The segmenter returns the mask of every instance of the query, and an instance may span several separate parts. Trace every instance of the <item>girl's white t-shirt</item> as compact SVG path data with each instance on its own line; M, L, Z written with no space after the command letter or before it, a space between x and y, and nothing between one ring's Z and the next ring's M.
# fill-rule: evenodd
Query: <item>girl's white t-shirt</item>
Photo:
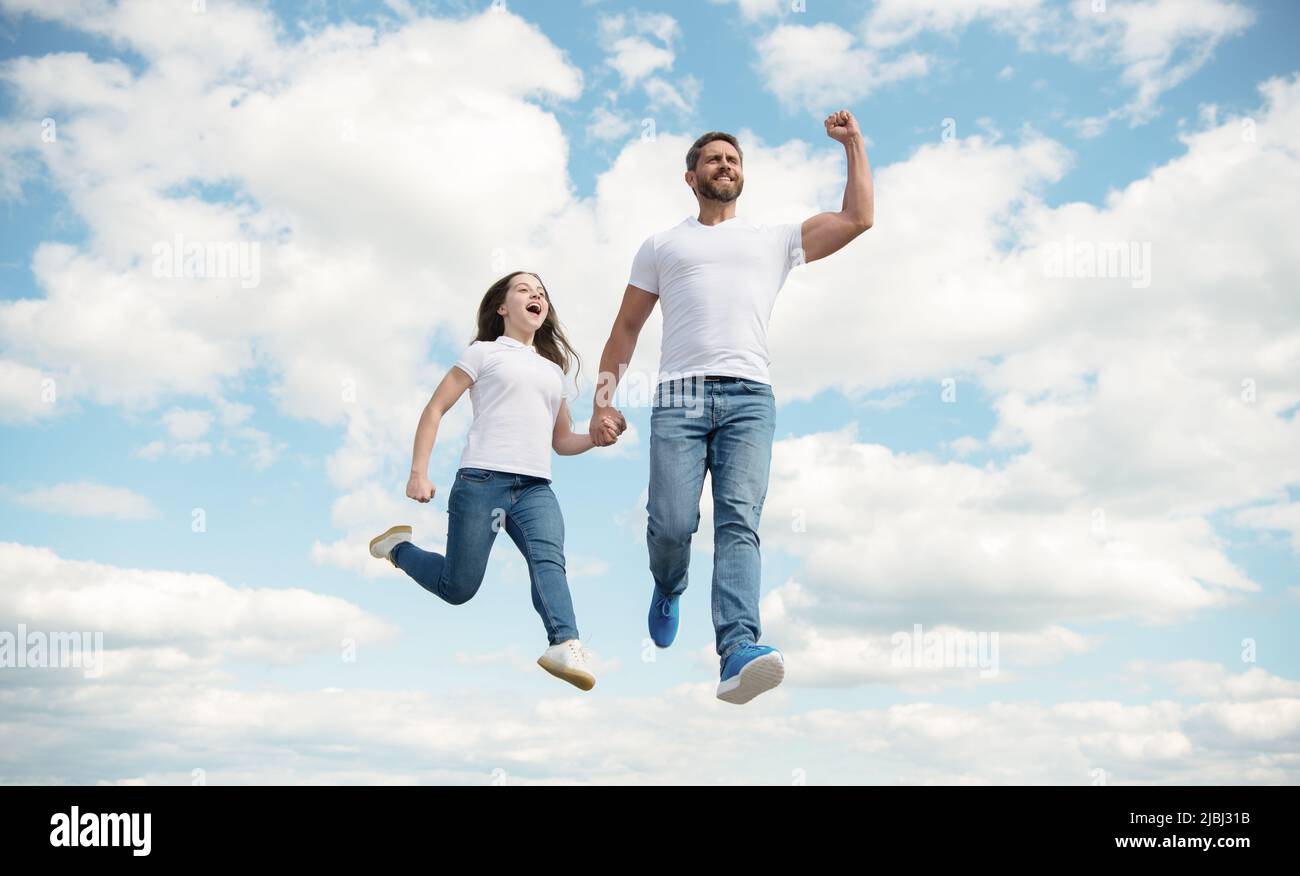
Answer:
M551 478L552 435L563 399L564 373L560 367L533 348L503 334L494 341L474 341L454 364L474 380L469 389L473 410L473 419L459 466Z
M691 216L676 226L647 238L634 257L628 284L658 296L663 311L660 380L707 374L728 375L771 384L767 326L778 294L792 268L802 263L802 222L762 226L737 216L710 227Z

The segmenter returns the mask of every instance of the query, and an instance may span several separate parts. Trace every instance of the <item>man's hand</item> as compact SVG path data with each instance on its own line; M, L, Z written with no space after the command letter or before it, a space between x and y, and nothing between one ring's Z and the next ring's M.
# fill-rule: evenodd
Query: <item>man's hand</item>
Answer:
M627 425L624 417L616 408L598 408L593 414L589 427L589 432L593 445L600 447L612 445L625 430Z
M413 472L408 481L406 491L407 497L422 503L428 503L432 498L436 490L435 486L428 480L427 476Z
M856 121L850 112L845 109L828 115L824 123L827 135L832 139L842 144L854 137L861 138L861 133Z

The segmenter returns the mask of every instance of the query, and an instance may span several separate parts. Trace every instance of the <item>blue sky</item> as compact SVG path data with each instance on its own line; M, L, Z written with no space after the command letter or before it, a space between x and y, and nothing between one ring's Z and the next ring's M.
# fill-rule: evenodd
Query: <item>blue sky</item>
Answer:
M6 203L0 257L1 629L102 630L105 677L66 668L4 670L0 695L18 736L0 780L88 782L249 782L491 782L693 782L978 782L1293 783L1300 772L1300 661L1291 636L1300 608L1300 382L1296 252L1286 236L1286 186L1300 178L1294 4L1227 0L1070 3L808 2L615 3L207 3L204 11L0 2L0 190ZM842 253L791 274L771 321L778 441L763 528L764 640L787 653L787 684L741 710L714 701L707 501L677 645L645 659L647 409L624 407L633 428L618 448L553 460L580 631L599 661L597 689L581 695L531 665L546 643L517 550L501 537L478 597L449 607L364 553L369 536L402 521L436 547L469 413L466 400L444 426L429 469L440 494L425 508L402 496L419 409L472 333L474 305L505 264L541 273L583 358L578 419L637 243L694 210L679 169L686 145L705 129L741 133L748 173L740 213L781 222L840 207L845 161L820 119L844 107L860 120L877 184L876 226ZM912 625L1000 636L999 673L899 668L880 648ZM175 236L261 244L260 283L151 275L152 247ZM1152 282L1051 276L1043 252L1061 240L1149 244ZM103 731L89 747L37 729L76 723ZM660 340L654 316L633 365L652 371Z

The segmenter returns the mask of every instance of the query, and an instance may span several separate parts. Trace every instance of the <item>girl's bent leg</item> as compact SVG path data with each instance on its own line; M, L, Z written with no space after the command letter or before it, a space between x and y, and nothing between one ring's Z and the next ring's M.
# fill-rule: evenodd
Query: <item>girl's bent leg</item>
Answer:
M567 581L563 548L564 526L559 504L549 485L539 479L537 483L524 488L509 510L506 522L507 532L523 554L529 566L533 603L544 624L551 646L579 637L571 596Z
M443 598L443 574L446 567L446 559L445 555L423 549L410 542L405 542L396 546L391 553L394 564L428 591Z
M506 505L499 474L464 470L469 474L458 473L448 499L448 532L446 554L423 550L410 542L398 545L391 554L394 563L425 589L451 604L462 604L474 596L481 585L497 530L497 510ZM475 480L481 474L488 476L482 480Z

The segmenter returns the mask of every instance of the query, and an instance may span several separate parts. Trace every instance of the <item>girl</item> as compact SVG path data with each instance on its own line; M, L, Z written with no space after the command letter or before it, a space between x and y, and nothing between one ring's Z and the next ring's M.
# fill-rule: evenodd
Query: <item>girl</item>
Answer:
M488 289L478 309L477 336L438 385L417 426L407 497L426 504L436 491L427 476L427 466L441 419L468 388L473 406L473 420L449 497L446 555L424 550L411 543L412 527L397 525L370 541L370 554L390 561L431 592L453 605L466 602L479 590L497 531L503 527L528 562L533 604L545 626L550 646L536 662L550 673L588 691L596 683L579 639L565 571L562 514L550 486L551 450L563 455L579 455L595 446L589 434L574 434L563 390L571 360L580 370L580 361L560 327L546 290L536 273L516 272L501 278ZM598 435L613 443L626 427L625 420L602 417Z

